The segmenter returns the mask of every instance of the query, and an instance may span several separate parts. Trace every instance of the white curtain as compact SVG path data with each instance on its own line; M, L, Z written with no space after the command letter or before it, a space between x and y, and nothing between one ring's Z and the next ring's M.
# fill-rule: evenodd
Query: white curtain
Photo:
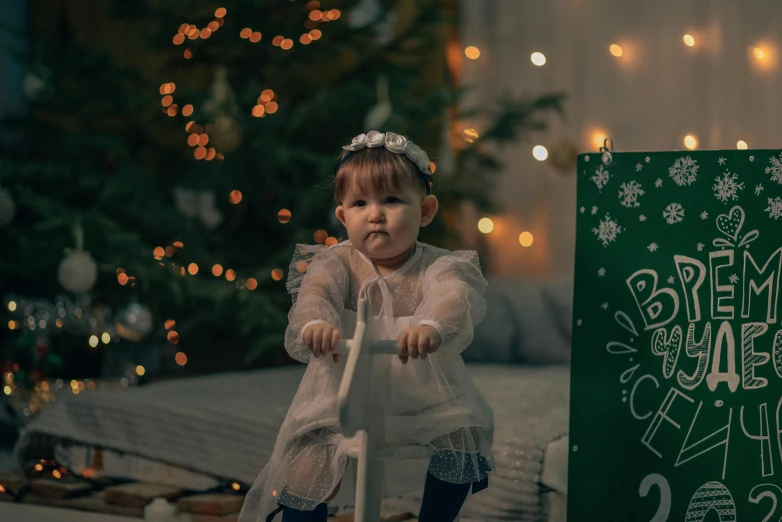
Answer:
M496 229L485 238L489 246L491 272L549 278L571 274L574 262L575 216L575 167L564 173L554 167L551 154L564 137L572 141L580 152L596 151L602 133L613 139L615 150L684 150L684 136L696 137L699 149L733 149L741 139L751 148L782 148L782 70L779 23L782 18L782 2L761 0L461 0L461 47L477 46L481 53L477 60L464 59L461 81L476 88L468 95L466 103L483 103L505 92L516 94L566 91L567 121L551 120L551 128L528 143L515 144L500 155L507 162L496 195L506 208L501 216L492 216ZM549 159L541 163L533 158L532 147L538 144L548 147ZM522 231L532 232L534 241L530 247L522 247L517 239ZM548 62L542 67L533 65L529 56L536 51L544 54ZM612 44L620 45L623 55L615 58L609 49ZM683 36L692 35L695 46L686 46Z

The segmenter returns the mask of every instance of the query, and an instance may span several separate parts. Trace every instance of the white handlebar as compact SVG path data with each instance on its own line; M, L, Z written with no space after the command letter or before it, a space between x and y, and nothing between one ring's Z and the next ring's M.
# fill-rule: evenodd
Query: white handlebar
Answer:
M394 355L400 353L398 348L397 341L391 340L370 340L364 342L365 349L368 349L368 353L375 355ZM351 338L350 340L342 340L337 347L329 353L336 354L349 354L354 342Z

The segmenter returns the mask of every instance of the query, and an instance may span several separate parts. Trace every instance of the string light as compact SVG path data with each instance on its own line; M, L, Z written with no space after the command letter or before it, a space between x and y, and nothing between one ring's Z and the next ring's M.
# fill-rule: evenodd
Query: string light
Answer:
M543 161L547 159L548 155L548 151L544 146L540 145L536 145L533 149L533 157L539 161Z
M15 301L11 300L8 304L7 307L9 311L13 312L15 311L17 307L17 303Z
M463 131L463 139L467 142L472 143L476 141L479 137L479 133L474 129L472 128L468 128Z
M242 201L242 193L238 190L234 190L230 192L229 197L229 201L233 204L235 205Z
M323 244L327 238L328 234L326 230L317 230L314 234L314 238L315 242L319 244Z
M97 347L98 343L99 345L99 340L97 336L95 335L91 335L89 339L89 345L93 348Z
M324 243L327 246L332 246L338 243L338 240L334 237L328 237Z
M620 45L616 44L612 44L609 48L611 54L616 57L621 57L623 53L623 51Z
M591 136L593 146L598 149L604 145L604 143L608 136L607 132L601 129L594 129Z
M102 342L105 344L109 344L111 340L111 336L108 332L104 332L101 337Z
M313 41L311 36L309 33L305 33L300 36L299 40L301 44L306 45L310 44Z
M281 209L278 213L278 219L280 223L287 223L290 221L291 217L291 212L287 209Z
M226 8L222 7L219 8L215 10L215 17L218 18L224 18L227 12Z
M195 263L190 263L188 266L187 270L190 275L195 275L197 274L199 269L197 264Z
M187 362L187 355L182 352L178 352L175 356L175 361L178 365L183 366L185 366Z
M684 144L687 149L692 150L696 149L698 146L698 142L697 138L693 135L688 134L684 138Z
M256 289L258 285L257 281L256 279L251 277L247 279L246 283L246 287L250 290L252 291Z
M240 32L240 37L244 39L249 39L253 32L251 28L248 27L243 29Z
M293 40L289 39L284 39L282 43L280 45L281 49L288 50L292 48L294 43Z
M285 39L283 36L279 35L273 38L272 43L275 47L279 47Z
M464 51L467 58L474 60L478 58L481 54L479 49L477 47L473 46L468 46Z
M223 272L223 267L218 264L214 264L212 268L212 273L215 277L219 277Z
M191 50L187 49L186 49L183 54L185 59L191 59L193 55Z
M533 241L533 236L530 232L526 231L520 234L519 239L519 243L524 247L528 247L532 245Z
M312 29L309 33L313 41L314 40L318 40L322 37L322 32L318 29Z
M261 40L262 36L261 32L255 31L250 35L249 40L250 42L255 43L259 42Z
M176 326L176 321L172 319L169 319L165 321L164 326L166 330L171 330L172 328Z
M177 344L179 341L179 333L174 330L172 330L168 332L166 337L168 341L172 343L173 344Z
M478 227L479 231L485 234L492 232L494 228L494 224L492 220L487 217L483 217L478 222Z
M683 37L683 41L687 46L692 47L695 45L695 40L693 36L689 34L685 34Z
M282 279L284 275L283 270L279 268L276 268L272 270L271 275L272 279L276 281L278 281Z
M321 18L322 12L317 9L313 9L309 14L309 19L313 20L314 21L319 21Z
M736 148L740 150L745 150L748 148L748 144L743 140L739 140L736 145Z
M236 273L233 269L230 269L226 270L225 275L226 280L230 281L234 281L236 278Z
M533 52L530 57L532 63L537 66L543 66L546 62L546 58L544 54L539 52Z
M759 47L755 47L753 51L754 56L759 60L761 60L765 59L766 55L765 50Z
M136 368L136 372L138 376L143 376L145 373L145 369L143 366L139 365Z
M153 251L153 256L156 260L160 260L164 257L165 253L165 251L162 247L158 246Z

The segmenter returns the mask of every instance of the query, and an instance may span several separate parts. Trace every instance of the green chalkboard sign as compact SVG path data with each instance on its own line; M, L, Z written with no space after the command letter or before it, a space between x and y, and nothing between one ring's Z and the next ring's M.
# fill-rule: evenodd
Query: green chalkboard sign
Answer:
M581 155L578 162L577 219L572 358L568 506L568 522L722 521L775 522L782 520L782 231L782 150L730 150L714 151L598 153Z

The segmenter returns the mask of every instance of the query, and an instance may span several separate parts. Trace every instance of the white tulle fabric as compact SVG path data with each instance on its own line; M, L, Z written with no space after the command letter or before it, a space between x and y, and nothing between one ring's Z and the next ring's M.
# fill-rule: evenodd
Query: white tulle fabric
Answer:
M367 258L346 241L333 246L298 245L290 267L288 287L293 299L284 345L291 356L301 362L310 363L278 435L272 457L260 473L246 497L239 521L263 521L280 504L309 511L330 496L341 480L348 464L347 449L351 443L339 431L337 395L346 357L336 364L330 356L314 359L301 338L304 328L318 321L337 325L344 338L352 338L356 322L356 307L360 294L368 297L372 317L368 325L373 338L396 339L400 331L411 325L429 324L439 331L443 340L439 350L425 359L412 359L404 366L397 356L382 356L384 373L373 377L373 385L383 387L386 404L386 441L393 445L418 446L434 452L434 458L423 457L417 462L403 461L409 477L410 466L418 465L421 471L417 480L394 480L394 463L388 463L384 493L389 497L423 489L427 469L439 479L459 484L483 481L494 468L492 449L494 426L492 409L471 381L460 354L473 340L473 329L485 315L486 305L482 296L487 284L480 271L477 253L470 251L449 251L418 242L411 258L393 274L382 277ZM354 497L354 484L344 481L336 500Z

